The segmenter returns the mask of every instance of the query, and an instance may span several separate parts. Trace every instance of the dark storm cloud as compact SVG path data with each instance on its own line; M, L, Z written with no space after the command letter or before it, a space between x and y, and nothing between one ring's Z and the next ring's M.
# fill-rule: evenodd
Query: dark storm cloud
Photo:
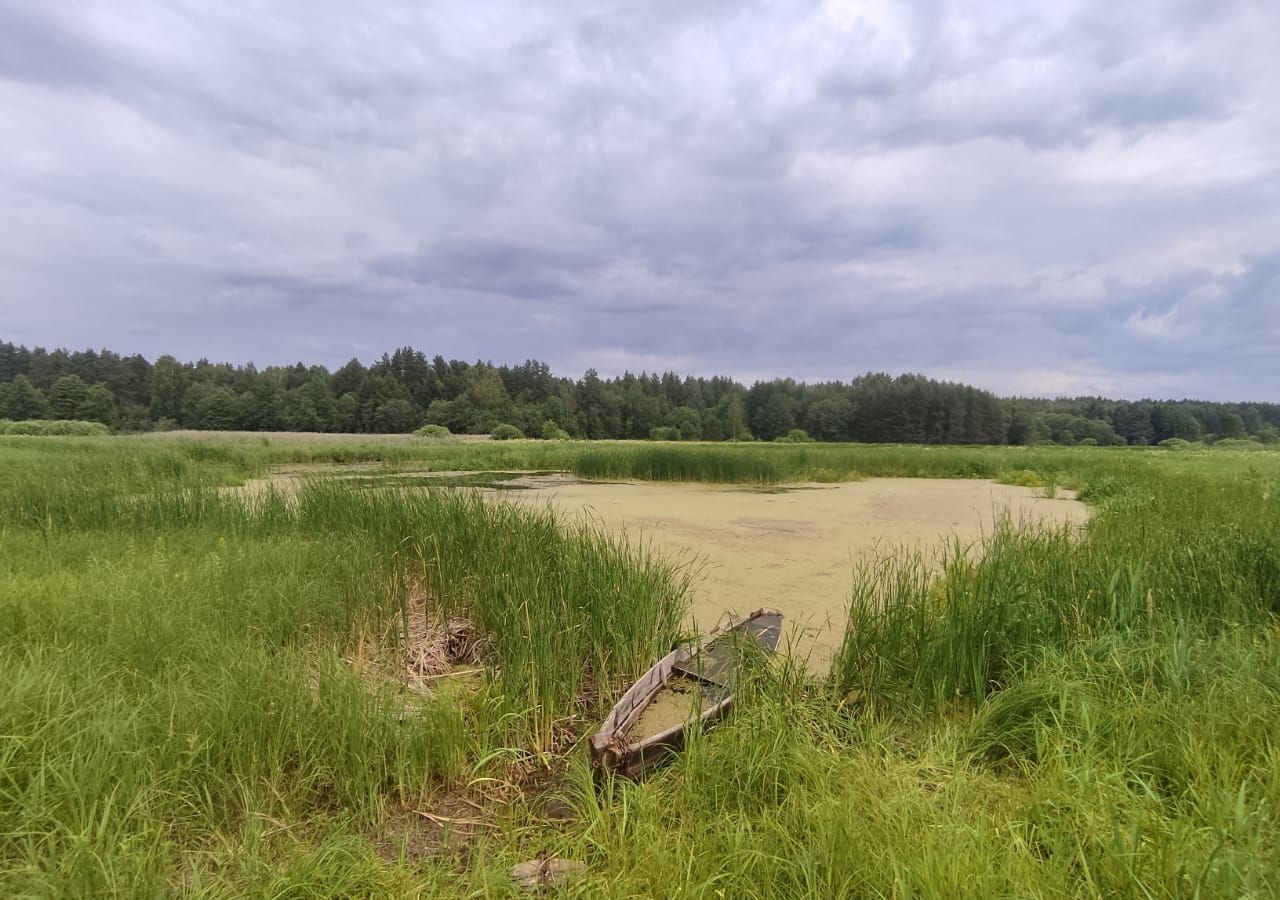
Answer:
M515 360L537 355L565 372L654 368L755 377L847 378L869 369L922 371L1017 393L1093 392L1280 399L1280 368L1274 367L1280 266L1280 10L1258 2L895 3L884 0L763 3L499 3L436 5L366 0L221 4L184 0L40 4L0 0L0 201L8 213L0 255L0 337L32 343L83 345L243 360L340 362L407 343L450 356Z

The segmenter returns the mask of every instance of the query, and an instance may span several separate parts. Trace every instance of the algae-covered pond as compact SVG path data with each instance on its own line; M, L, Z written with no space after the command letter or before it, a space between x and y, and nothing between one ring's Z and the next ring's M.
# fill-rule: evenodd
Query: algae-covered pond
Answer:
M844 633L854 564L894 548L923 552L935 562L938 551L960 547L975 555L1000 518L1039 524L1083 524L1090 509L1066 490L1049 499L1043 490L971 479L883 478L833 484L717 485L692 482L594 481L552 471L388 471L371 467L338 465L287 468L248 486L253 493L270 486L289 492L308 477L337 478L365 488L474 488L512 502L548 506L577 520L591 522L697 568L689 624L694 630L707 631L728 611L743 613L763 605L778 608L787 616L789 647L818 672L826 671Z

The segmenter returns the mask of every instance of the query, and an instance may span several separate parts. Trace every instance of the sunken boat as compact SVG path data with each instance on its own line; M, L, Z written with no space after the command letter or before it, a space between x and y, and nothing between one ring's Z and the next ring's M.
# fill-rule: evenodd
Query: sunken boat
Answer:
M676 648L641 676L623 695L589 742L591 762L598 776L610 772L636 779L662 764L683 749L690 729L707 727L722 718L731 707L740 677L751 651L773 653L780 642L783 614L775 609L761 608L743 617L732 619L694 643Z

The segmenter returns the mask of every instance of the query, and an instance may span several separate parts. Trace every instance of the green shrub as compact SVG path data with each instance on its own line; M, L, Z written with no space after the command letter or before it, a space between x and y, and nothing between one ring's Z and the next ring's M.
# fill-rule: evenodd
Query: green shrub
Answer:
M491 434L492 438L500 441L504 440L521 439L525 437L524 433L516 426L504 423L495 427Z
M1264 447L1261 443L1250 439L1232 438L1227 438L1215 442L1212 446L1216 449L1239 450L1259 450Z
M1183 450L1191 447L1193 443L1181 438L1172 437L1160 441L1157 445L1163 448L1174 450Z
M816 441L803 429L797 428L793 428L784 436L780 436L774 439L775 443L811 443Z
M7 435L46 436L101 436L110 434L109 429L102 423L72 420L24 420L18 421L0 420L0 434Z
M657 441L677 441L681 439L681 434L677 428L668 426L659 426L650 429L649 436L650 440Z
M441 438L451 436L451 431L446 426L437 424L428 424L421 427L414 432L414 436L432 438Z
M552 419L546 419L541 426L541 435L543 439L550 440L568 440L571 436Z

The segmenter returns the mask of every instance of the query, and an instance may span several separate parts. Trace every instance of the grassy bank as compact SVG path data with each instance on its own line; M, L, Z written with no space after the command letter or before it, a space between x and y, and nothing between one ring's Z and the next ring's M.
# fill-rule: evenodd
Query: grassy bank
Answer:
M623 897L1036 896L1272 896L1280 886L1280 454L1224 451L539 443L288 446L252 441L4 438L0 446L0 890L7 895L514 896L505 870L542 850L588 862L588 877L570 895ZM893 551L861 570L852 586L852 625L830 680L820 682L786 661L754 679L739 713L650 782L593 788L577 742L619 684L677 637L686 598L685 574L604 535L567 527L547 513L483 503L466 493L356 489L321 477L292 499L222 491L277 464L338 459L409 469L565 469L588 477L759 482L889 476L981 477L1080 490L1097 511L1085 535L1004 527L977 556L954 553L941 574ZM415 693L394 677L417 604L475 626L480 678Z
M92 438L0 438L0 454L7 460L31 459L52 470L38 474L41 479L73 470L88 458L117 470L153 469L164 475L179 469L199 470L202 478L218 477L227 485L282 465L379 464L390 470L446 471L463 470L552 470L570 472L584 478L746 483L829 482L875 477L988 478L1039 485L1107 473L1127 477L1153 466L1165 471L1242 472L1271 465L1280 451L1236 446L1172 448L1136 447L986 447L856 444L669 443L641 441L483 441L417 438L410 435L326 435L181 432Z
M246 470L233 454L193 459L172 448L122 454L84 445L6 447L0 565L0 872L6 894L57 895L147 894L177 883L236 893L281 863L261 832L367 833L391 807L427 805L433 794L472 776L501 774L508 760L546 757L583 721L583 698L603 695L675 641L685 605L683 577L605 535L562 527L547 514L488 504L465 492L352 491L320 480L289 503L271 494L249 502L213 488ZM442 698L406 692L397 681L365 678L363 668L393 670L414 585L441 616L471 620L482 636L481 662L490 674L473 692ZM245 840L262 852L240 857ZM241 872L222 871L233 858Z

